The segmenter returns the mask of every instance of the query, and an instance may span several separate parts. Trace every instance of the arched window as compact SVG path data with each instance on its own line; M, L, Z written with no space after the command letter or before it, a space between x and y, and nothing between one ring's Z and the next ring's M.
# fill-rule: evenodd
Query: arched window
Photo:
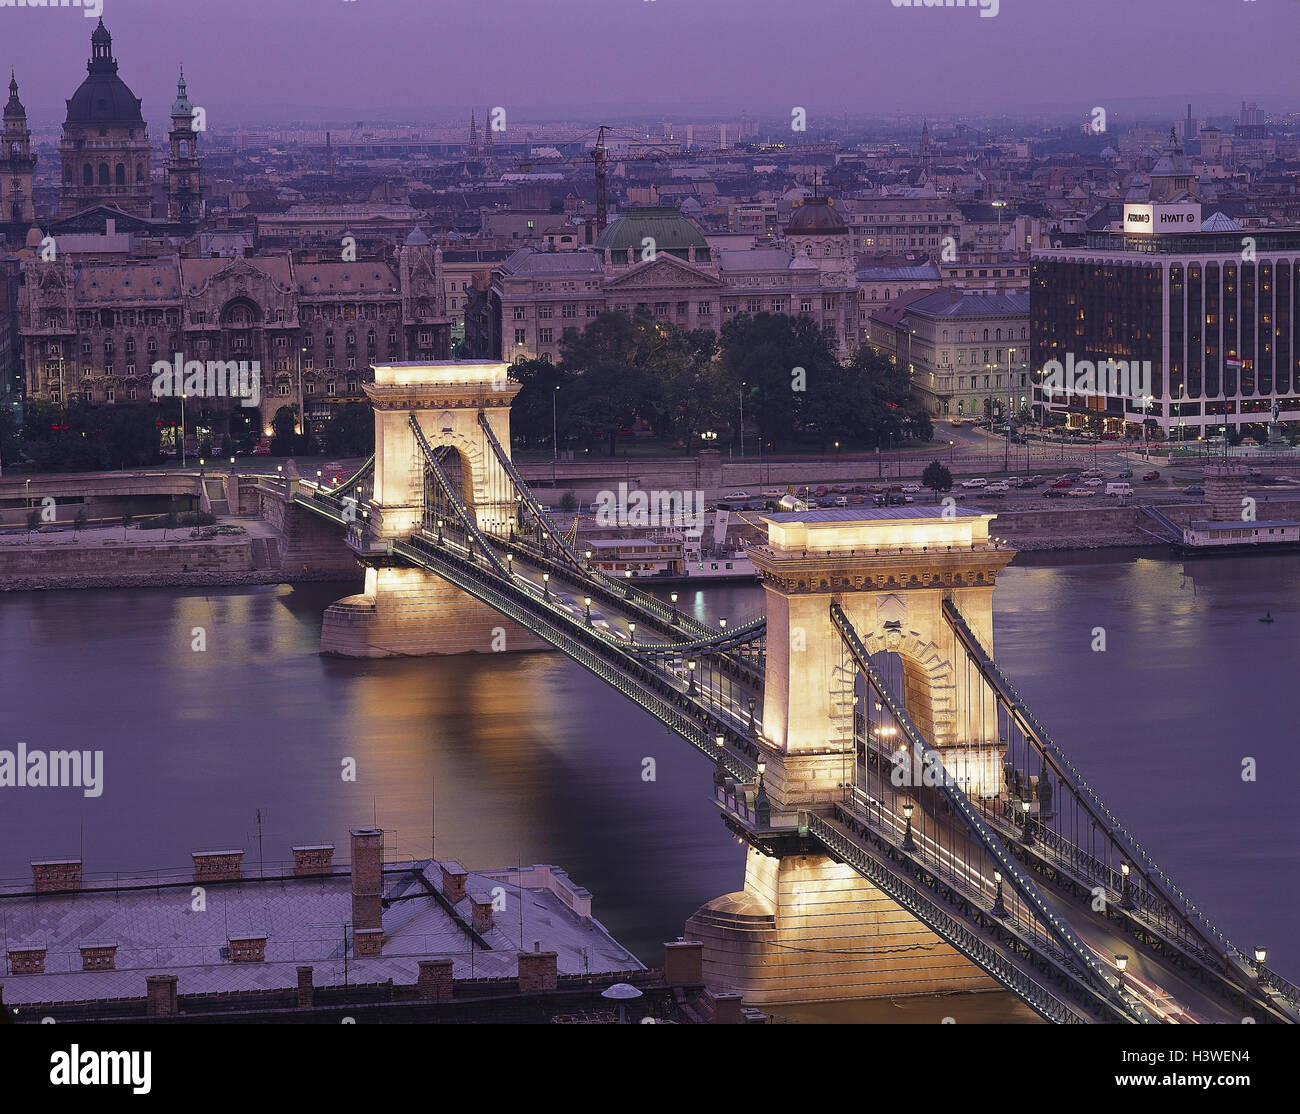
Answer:
M983 338L986 343L989 339L989 331L987 328L983 330Z
M824 256L829 257L831 254L831 246L828 242L824 247Z
M142 163L137 163L136 168L136 175L135 179L136 183L142 183L145 181L143 167Z
M98 184L105 186L110 185L110 174L108 164L100 163L98 170Z
M86 164L83 168L83 185L90 186L94 184L93 174L93 170L90 164Z
M179 143L179 155L182 157L187 157L189 145L187 140L181 140Z
M115 169L115 184L119 186L126 186L126 169L123 163L117 163Z

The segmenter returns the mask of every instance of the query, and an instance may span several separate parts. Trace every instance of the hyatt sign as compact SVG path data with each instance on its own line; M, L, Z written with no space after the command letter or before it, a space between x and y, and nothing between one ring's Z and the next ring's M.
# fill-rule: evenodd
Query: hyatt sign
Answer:
M1123 232L1131 234L1154 234L1178 232L1198 232L1201 225L1201 207L1198 203L1156 204L1147 203L1137 204L1124 204L1123 221Z

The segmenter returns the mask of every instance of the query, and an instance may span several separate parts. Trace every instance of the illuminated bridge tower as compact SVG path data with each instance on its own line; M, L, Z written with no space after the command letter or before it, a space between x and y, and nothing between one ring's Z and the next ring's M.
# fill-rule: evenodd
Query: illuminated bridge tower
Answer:
M768 516L768 543L749 550L765 585L767 628L763 731L767 746L765 782L774 816L824 806L844 793L856 761L854 720L858 677L830 615L832 602L841 607L874 661L885 651L901 658L902 696L911 720L942 756L945 767L971 797L998 795L1004 774L995 701L983 698L978 679L942 615L942 601L952 599L986 650L992 652L992 596L997 575L1015 555L989 538L990 513L919 506L876 511L828 510ZM774 858L749 848L744 891L710 901L687 922L688 937L705 942L705 973L710 985L734 988L753 1004L993 988L992 980L850 867L818 854L791 854Z
M550 649L550 645L436 575L383 556L386 542L406 540L426 525L433 527L433 512L425 506L428 489L424 457L409 419L416 418L431 449L443 456L447 474L460 476L460 498L482 532L500 534L509 530L514 512L514 489L478 420L482 413L507 454L510 446L509 407L521 385L507 378L508 364L491 361L453 361L428 364L408 363L376 366L374 382L364 387L374 406L376 435L373 492L357 523L368 539L360 554L367 571L363 593L335 602L326 612L322 632L322 652L369 657Z

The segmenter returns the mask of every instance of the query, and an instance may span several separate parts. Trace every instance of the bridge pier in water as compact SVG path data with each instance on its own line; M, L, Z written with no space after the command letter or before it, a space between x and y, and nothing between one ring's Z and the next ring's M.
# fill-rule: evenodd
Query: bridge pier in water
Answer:
M427 505L424 459L409 419L417 419L431 447L454 449L459 459L463 503L479 531L504 537L514 527L515 505L511 481L487 445L478 417L482 412L507 454L510 446L509 406L520 385L508 378L508 364L491 361L461 361L444 363L379 365L373 383L364 387L374 406L376 427L373 491L354 528L353 545L366 569L364 592L338 601L326 610L322 631L321 652L356 657L534 651L553 649L545 640L431 572L392 560L386 551L389 542L404 541L423 526L434 527L437 510Z
M763 727L763 779L774 817L824 807L854 792L858 728L889 732L878 706L863 709L857 670L830 615L837 603L874 657L885 650L901 659L902 699L911 718L942 756L944 766L972 799L1003 792L1003 755L995 703L970 687L968 662L941 613L944 599L955 602L986 649L992 652L992 596L997 573L1010 562L1014 551L989 545L990 513L911 506L874 519L850 510L771 516L767 546L750 551L764 582L767 624ZM704 941L705 975L711 985L736 989L754 1004L997 988L995 981L846 863L827 855L800 852L773 856L748 848L744 890L710 901L687 921L687 937ZM909 779L915 775L909 752L903 766Z

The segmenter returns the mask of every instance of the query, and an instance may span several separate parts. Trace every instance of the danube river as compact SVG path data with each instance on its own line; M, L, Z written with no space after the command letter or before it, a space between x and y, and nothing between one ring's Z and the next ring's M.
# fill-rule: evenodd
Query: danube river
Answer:
M345 859L348 828L376 823L386 830L389 856L444 856L480 869L543 861L560 865L594 893L594 912L616 936L652 965L700 903L741 886L744 858L711 805L711 764L629 702L557 653L371 661L326 660L317 654L322 612L348 585L0 594L0 670L5 690L2 748L103 750L103 795L91 799L74 789L0 788L0 878L30 878L28 860L82 856L87 874L187 867L191 850L244 848L246 864L288 859L290 845L330 840ZM1114 811L1191 898L1243 949L1266 943L1274 969L1300 981L1300 747L1300 555L1179 563L1148 554L1109 552L1036 558L1007 570L997 590L996 657L1043 722ZM750 587L712 589L688 600L700 616L740 622L762 609L762 592ZM1255 759L1256 780L1242 780L1246 758ZM355 781L342 778L345 759L356 761ZM655 758L655 779L642 780L647 757ZM1105 630L1105 652L1093 651L1099 626ZM191 649L201 626L207 649Z

